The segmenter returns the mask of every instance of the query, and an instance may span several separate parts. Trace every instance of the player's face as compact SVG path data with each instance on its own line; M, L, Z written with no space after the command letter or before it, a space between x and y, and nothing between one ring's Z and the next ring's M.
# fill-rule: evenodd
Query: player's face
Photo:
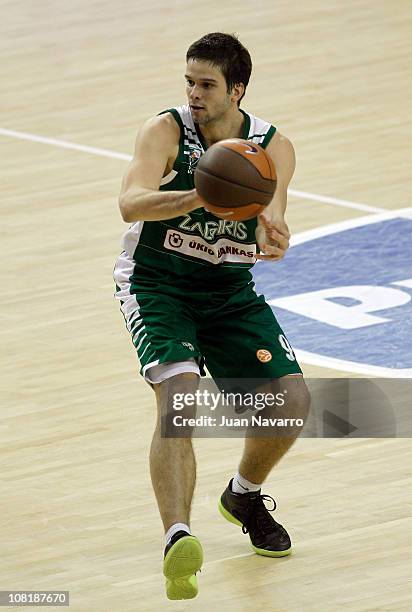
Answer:
M186 90L188 101L194 121L200 125L206 125L213 121L221 120L233 105L232 97L227 91L227 86L225 78L219 68L212 65L208 62L195 60L189 60L186 70Z

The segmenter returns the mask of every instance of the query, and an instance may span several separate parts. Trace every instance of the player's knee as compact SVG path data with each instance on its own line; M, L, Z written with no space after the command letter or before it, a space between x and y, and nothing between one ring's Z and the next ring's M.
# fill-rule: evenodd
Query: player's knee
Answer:
M276 413L280 414L285 418L291 418L306 421L309 412L311 400L307 386L302 376L285 376L275 381L273 388L279 399L275 409Z
M158 403L170 405L174 403L173 400L182 401L183 396L195 395L197 388L198 390L199 376L192 372L184 372L168 378L160 383L153 385L158 402ZM177 396L181 398L180 400L175 399Z
M303 377L295 377L294 384L288 387L287 404L290 411L294 417L306 421L310 409L311 399L309 391Z
M196 392L198 388L199 376L192 372L186 372L174 376L156 385L155 388L159 420L162 425L162 430L167 429L168 433L171 437L190 436L193 428L190 420L196 418Z

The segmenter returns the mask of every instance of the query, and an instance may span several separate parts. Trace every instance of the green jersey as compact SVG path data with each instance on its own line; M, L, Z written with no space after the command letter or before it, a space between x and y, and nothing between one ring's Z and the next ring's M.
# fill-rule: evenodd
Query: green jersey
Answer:
M255 231L258 220L238 221L223 220L202 207L187 214L164 221L140 221L132 224L123 237L122 247L136 263L135 274L142 278L156 278L175 285L189 287L193 284L205 286L209 281L212 286L230 286L247 284L251 278L249 270L256 261L256 244ZM160 190L190 190L194 188L194 173L199 159L207 148L201 134L193 120L189 106L186 105L164 111L172 114L180 129L180 138L178 154L172 169L161 181ZM242 138L247 139L265 148L277 130L271 124L241 110L244 116L244 124Z

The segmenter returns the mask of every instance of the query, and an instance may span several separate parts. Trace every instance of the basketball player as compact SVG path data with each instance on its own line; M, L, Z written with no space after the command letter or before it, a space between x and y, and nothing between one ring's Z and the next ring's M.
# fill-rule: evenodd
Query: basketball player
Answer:
M187 51L186 82L187 104L165 111L144 124L137 136L134 157L124 177L119 202L122 219L131 225L123 237L123 250L115 266L116 294L141 365L141 373L156 394L158 417L150 452L150 473L165 532L164 572L169 599L185 599L195 597L198 589L196 575L202 563L202 549L199 541L190 531L190 509L195 483L195 462L191 437L161 437L161 415L168 411L174 392L195 393L205 363L213 378L256 378L280 382L289 395L290 417L307 415L309 396L293 351L264 297L256 294L249 270L256 260L280 261L289 245L289 231L284 217L287 201L287 188L296 166L293 145L270 124L241 109L240 104L249 81L252 66L249 53L236 37L221 33L211 33L194 42ZM194 188L194 171L201 154L214 143L227 138L246 138L264 147L273 160L277 173L277 188L273 199L259 218L241 222L220 219L205 209ZM291 541L284 527L276 522L264 504L261 486L272 468L293 443L296 436L272 439L247 437L238 469L219 500L219 509L225 518L242 526L257 554L273 557L285 556L291 552Z

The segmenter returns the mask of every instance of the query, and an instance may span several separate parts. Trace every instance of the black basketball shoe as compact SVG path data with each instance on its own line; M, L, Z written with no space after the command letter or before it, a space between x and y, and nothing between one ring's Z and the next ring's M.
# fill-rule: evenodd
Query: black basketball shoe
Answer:
M233 478L219 500L218 509L227 520L241 527L244 534L249 533L253 550L258 554L265 556L278 557L289 555L292 551L290 538L283 526L275 521L269 512L273 512L276 508L276 501L270 495L261 495L260 491L242 494L234 493L231 488ZM264 500L271 500L274 507L268 510L264 504Z
M196 574L200 570L203 559L203 553L201 545L198 539L184 531L178 531L171 539L165 549L164 554L163 572L166 579L166 589L167 597L172 600L183 599L190 599L196 597L198 590L198 586Z

